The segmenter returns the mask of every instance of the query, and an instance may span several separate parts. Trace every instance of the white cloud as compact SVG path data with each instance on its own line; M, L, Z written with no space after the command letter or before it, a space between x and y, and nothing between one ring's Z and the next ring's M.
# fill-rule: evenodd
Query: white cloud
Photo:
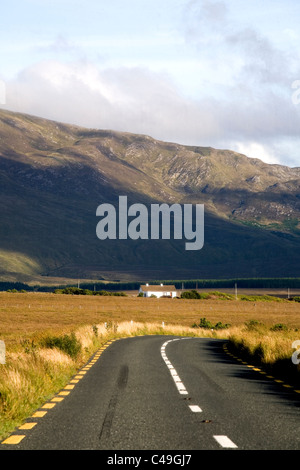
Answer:
M300 167L300 160L297 152L299 147L300 107L293 98L298 91L292 88L292 83L300 79L299 55L295 22L288 25L292 12L290 0L281 6L286 16L280 27L270 26L275 14L266 22L263 17L272 1L263 5L257 0L250 2L257 7L256 14L249 15L250 7L237 0L194 0L183 2L174 0L172 13L168 14L167 2L160 9L158 1L147 5L147 12L143 9L140 2L131 0L132 11L116 0L105 7L94 1L88 3L95 9L85 9L85 20L80 31L74 27L80 22L83 4L77 1L75 10L69 8L70 4L68 0L61 4L61 12L68 12L70 23L63 29L63 19L61 15L56 28L54 13L51 21L55 28L46 28L35 36L26 35L22 43L7 40L7 69L19 70L15 77L6 80L6 108L60 121L96 128L107 128L151 135L156 138L180 143L233 149L268 162L279 162ZM285 49L277 34L279 28L289 47L293 42L293 49ZM31 0L28 4L41 5L40 0Z
M174 84L169 75L153 72L145 68L128 68L124 67L101 69L86 61L70 62L51 61L39 63L22 71L16 79L6 83L7 97L6 108L72 124L82 125L86 127L112 129L150 135L158 139L193 145L213 146L219 148L229 148L263 160L267 162L280 162L279 151L284 148L279 143L298 138L300 125L300 107L293 105L291 97L279 97L271 91L263 93L251 99L248 89L232 89L227 98L203 97L197 100L186 97ZM296 166L298 155L284 155L284 159L289 159L289 163Z
M234 142L231 147L233 151L234 150L249 157L253 158L257 158L265 162L271 164L280 164L279 160L272 150L268 149L267 146L254 142Z

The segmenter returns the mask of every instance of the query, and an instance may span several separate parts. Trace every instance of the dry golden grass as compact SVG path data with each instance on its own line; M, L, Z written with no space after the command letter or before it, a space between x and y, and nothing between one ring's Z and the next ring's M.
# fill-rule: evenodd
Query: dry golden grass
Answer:
M293 341L300 338L300 304L295 302L254 302L235 300L146 299L130 295L126 297L84 296L36 293L4 293L0 294L0 339L6 342L6 364L0 366L0 439L10 432L48 397L56 393L85 362L96 349L110 338L146 334L160 334L206 336L230 339L235 346L256 358L259 350L261 362L267 364L273 364L282 359L290 359L293 351L291 345ZM45 337L53 335L60 336L69 334L75 331L76 339L81 345L81 352L76 359L58 349L43 346L41 342ZM199 324L200 318L205 318L214 324L218 322L230 324L230 328L218 330L191 328L195 324ZM270 327L279 323L288 326L287 331L271 331ZM254 328L249 326L254 319Z
M39 350L38 349L37 354L45 363L49 363L63 365L67 365L67 366L72 364L72 360L70 356L56 348L44 348Z
M86 325L100 324L109 321L117 323L133 321L143 323L164 323L168 325L190 327L204 316L214 324L220 321L224 323L229 323L233 326L239 326L254 319L268 326L279 323L283 323L292 328L300 328L300 304L295 302L261 302L214 300L157 299L147 299L134 296L122 297L88 296L36 293L4 293L0 294L0 338L6 342L8 348L13 347L24 337L37 337L47 332L68 333Z

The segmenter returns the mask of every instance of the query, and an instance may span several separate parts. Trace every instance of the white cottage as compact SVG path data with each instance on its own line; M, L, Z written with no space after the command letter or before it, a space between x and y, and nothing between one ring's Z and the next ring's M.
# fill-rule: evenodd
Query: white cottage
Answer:
M139 293L143 293L143 297L150 297L154 295L159 298L162 297L169 297L173 298L177 296L177 292L175 286L173 285L162 285L164 284L156 285L151 285L147 284L145 285L141 285L139 289Z

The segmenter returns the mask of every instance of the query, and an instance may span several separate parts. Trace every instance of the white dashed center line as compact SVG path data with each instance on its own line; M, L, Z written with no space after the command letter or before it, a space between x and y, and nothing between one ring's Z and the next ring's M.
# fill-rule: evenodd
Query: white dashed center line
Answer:
M180 394L184 395L188 394L188 393L177 372L169 360L165 352L166 345L171 342L180 340L177 338L165 342L162 346L161 349L161 355L169 370L177 388Z
M161 355L170 372L176 386L180 394L187 395L188 393L176 370L168 358L165 351L167 345L171 342L180 340L180 337L175 339L169 340L164 343L161 348ZM214 438L222 448L237 448L237 445L232 442L226 435L213 435ZM190 410L195 413L202 412L202 409L197 405L189 405Z
M213 436L218 443L224 448L237 448L237 447L227 436L223 435L217 435Z
M189 405L189 407L191 411L196 413L198 412L202 412L202 409L197 405Z

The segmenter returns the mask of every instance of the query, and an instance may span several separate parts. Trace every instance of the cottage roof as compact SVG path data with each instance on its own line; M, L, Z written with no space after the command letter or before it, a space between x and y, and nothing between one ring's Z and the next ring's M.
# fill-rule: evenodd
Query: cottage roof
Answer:
M141 285L140 288L145 292L153 292L151 291L160 292L175 292L176 290L175 286L173 285Z

